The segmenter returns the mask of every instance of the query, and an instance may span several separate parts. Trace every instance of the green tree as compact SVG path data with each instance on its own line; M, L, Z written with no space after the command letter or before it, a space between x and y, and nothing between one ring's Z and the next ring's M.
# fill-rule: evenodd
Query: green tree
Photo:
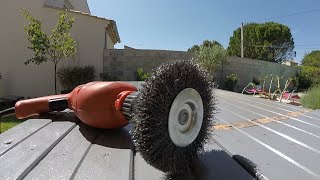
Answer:
M42 22L33 17L31 14L24 9L22 9L22 15L28 20L29 24L25 25L24 29L28 36L27 38L30 43L29 49L30 49L34 52L34 56L26 61L25 64L27 65L31 63L38 65L44 62L51 61L54 65L55 92L57 95L57 66L60 61L64 59L74 55L76 52L76 44L75 40L71 37L70 30L74 22L74 18L68 16L65 12L61 11L58 12L58 17L59 15L58 21L54 28L51 31L51 35L47 35L42 28Z
M305 90L309 88L320 84L320 51L318 50L314 51L313 51L305 55L302 61L302 66L300 69L298 80L299 84L299 89L301 90Z
M280 63L285 60L291 59L293 55L294 43L290 29L288 26L273 22L267 22L265 23L249 23L244 26L244 56L248 58L258 59L268 61ZM229 47L227 49L229 56L236 56L240 57L241 53L241 31L240 27L234 31L232 37L230 37Z
M320 68L309 66L302 66L300 71L299 73L298 80L299 84L298 89L301 90L305 90L309 89L309 88L320 84Z
M320 68L320 51L318 50L314 50L316 51L313 51L305 55L302 61L302 65L307 66L315 67Z
M217 45L218 46L223 47L219 42L214 40L210 41L209 40L205 40L204 42L203 40L202 46L208 47ZM195 52L200 50L200 46L202 45L193 45L192 47L188 49L188 52Z
M227 53L225 49L220 45L207 46L201 45L200 45L198 50L195 51L196 56L196 60L209 72L211 73L215 71L221 64L227 60Z

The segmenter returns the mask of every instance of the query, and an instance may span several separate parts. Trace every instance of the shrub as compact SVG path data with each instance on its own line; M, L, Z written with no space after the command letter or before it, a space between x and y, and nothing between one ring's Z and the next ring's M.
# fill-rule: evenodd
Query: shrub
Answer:
M200 48L195 53L197 62L200 64L211 74L223 63L227 61L227 54L225 49L221 46L217 45L209 46L204 46L202 45L198 47Z
M144 72L142 68L141 67L137 69L137 76L136 80L139 81L144 81L148 79L150 76L151 78L151 74L147 72Z
M227 76L225 82L225 83L227 90L231 91L235 91L234 90L238 82L238 78L236 74L231 74Z
M115 76L110 75L108 72L102 72L104 73L100 73L100 79L103 81L118 81L117 77Z
M81 84L84 84L93 81L95 77L95 69L93 66L89 66L81 67L73 66L75 67L63 67L59 69L57 74L58 76L58 78L64 90L71 90L75 88L77 86Z
M301 105L302 103L303 107L313 109L320 109L320 85L318 85L313 87L306 92L306 95L302 96L301 101Z
M301 70L299 74L298 81L298 89L301 90L305 90L309 89L309 88L317 85L320 84L320 68L316 67L306 66L302 66Z

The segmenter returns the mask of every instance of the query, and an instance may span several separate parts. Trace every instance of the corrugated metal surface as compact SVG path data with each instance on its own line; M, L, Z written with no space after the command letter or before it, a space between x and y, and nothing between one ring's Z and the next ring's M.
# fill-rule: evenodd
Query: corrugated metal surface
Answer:
M320 117L319 111L309 111L302 108L229 92L217 90L218 106L220 112L216 114L216 123L212 141L206 145L204 154L200 158L200 162L191 173L173 177L155 169L146 163L139 153L135 154L132 149L129 126L120 130L102 130L89 127L76 120L73 113L65 113L61 116L52 116L48 119L35 119L29 120L0 135L0 179L128 179L222 179L254 179L251 175L240 166L232 157L251 163L253 167L252 171L264 178L273 179L319 179L320 175Z

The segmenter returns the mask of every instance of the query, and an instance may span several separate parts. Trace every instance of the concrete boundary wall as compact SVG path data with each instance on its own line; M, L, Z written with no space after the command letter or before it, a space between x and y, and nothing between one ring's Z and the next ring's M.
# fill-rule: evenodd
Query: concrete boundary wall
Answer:
M107 72L111 75L116 76L118 80L131 81L136 80L136 72L139 67L143 68L144 72L151 72L157 67L161 64L167 62L182 59L191 59L193 54L188 52L180 51L153 50L126 49L109 49L104 51L103 72Z
M124 49L112 49L104 51L104 56L103 71L107 72L111 75L116 76L118 80L125 81L136 81L136 72L137 68L142 67L145 72L151 72L162 63L182 59L192 59L193 53L178 51L150 50ZM262 78L270 74L284 76L284 80L281 85L284 86L285 80L296 75L298 68L265 61L246 58L233 57L229 57L227 62L214 73L216 84L218 84L220 88L225 88L225 80L227 75L232 74L237 74L239 81L236 91L241 92L244 87L250 82L251 82L253 77ZM269 88L269 79L266 83L266 87Z
M282 88L284 85L286 80L291 77L295 76L298 71L298 68L271 62L263 61L254 59L234 57L229 57L228 62L219 68L215 74L216 82L222 89L226 86L224 82L227 76L232 73L237 75L239 79L238 86L236 91L240 92L248 83L252 81L253 77L262 78L271 74L280 76L284 76L282 83ZM269 88L270 80L266 80L266 87Z

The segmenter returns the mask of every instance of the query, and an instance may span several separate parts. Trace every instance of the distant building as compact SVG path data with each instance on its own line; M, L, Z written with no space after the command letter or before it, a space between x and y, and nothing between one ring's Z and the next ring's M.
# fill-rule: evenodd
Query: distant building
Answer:
M298 63L294 61L290 60L287 60L281 63L281 64L289 66L297 67L298 65Z
M125 45L124 45L124 49L136 49L129 46Z
M0 97L6 95L31 96L31 97L54 94L54 67L52 63L48 62L37 65L30 64L25 67L24 62L33 56L33 52L27 48L29 44L26 33L24 31L24 25L28 23L21 14L21 9L24 8L34 17L42 21L45 31L49 32L53 28L57 21L57 12L60 10L66 10L69 15L75 18L75 22L71 30L71 34L77 43L77 54L73 57L64 61L59 66L74 65L84 66L89 65L94 65L96 72L96 77L99 77L99 73L103 72L103 58L105 49L114 49L114 45L120 41L120 39L115 21L91 15L87 0L4 0L0 2L0 65L0 73L3 77L0 81Z

